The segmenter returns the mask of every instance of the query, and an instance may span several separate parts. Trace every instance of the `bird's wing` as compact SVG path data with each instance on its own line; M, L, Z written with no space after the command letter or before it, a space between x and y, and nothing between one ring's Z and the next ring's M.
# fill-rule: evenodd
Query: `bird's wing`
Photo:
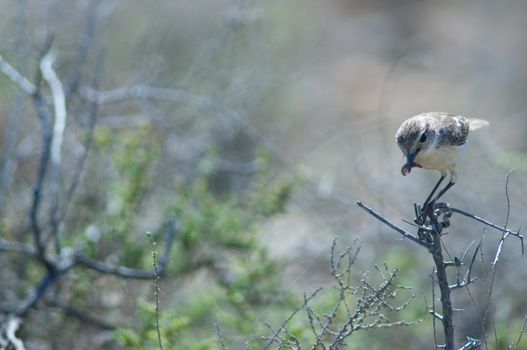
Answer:
M440 122L439 125L441 125L440 130L441 137L438 139L442 140L441 145L460 146L466 143L469 132L470 123L468 119L462 116L449 113L441 112L434 112L432 117Z

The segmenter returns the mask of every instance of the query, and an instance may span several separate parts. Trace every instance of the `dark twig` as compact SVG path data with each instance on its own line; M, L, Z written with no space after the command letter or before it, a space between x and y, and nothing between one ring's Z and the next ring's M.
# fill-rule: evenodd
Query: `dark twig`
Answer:
M92 259L80 254L76 254L70 257L66 257L55 263L50 262L51 270L41 281L35 288L32 293L13 310L9 311L16 315L22 317L42 299L47 291L53 285L69 271L77 266L91 269L100 273L109 274L122 278L129 279L149 280L156 278L156 271L152 272L130 268L122 266L106 264ZM31 254L31 251L26 246L10 245L6 248L14 248L10 251L22 250L25 254ZM38 259L38 252L34 254Z
M476 241L471 241L471 242L467 247L463 253L460 259L463 262L466 255L475 242Z
M471 261L467 275L466 279L467 281L471 281L471 276L473 268L474 263L478 252L481 247L481 241L476 248L476 249L471 260Z
M432 235L433 245L430 249L436 268L436 272L437 280L440 292L440 297L442 308L442 321L445 340L445 349L450 350L454 350L454 338L453 313L450 293L451 289L448 282L448 277L446 272L446 268L441 247L441 237L440 235L441 231L438 227L437 222L437 218L432 217L430 218L435 229Z
M513 231L495 224L478 216L468 213L460 209L454 208L449 208L454 212L460 214L473 219L477 221L495 229L504 233L515 236L521 240L521 242L522 256L524 253L524 247L523 240L524 236L520 233L520 229L516 230L518 231Z
M36 257L36 252L32 245L16 242L11 242L6 240L0 239L0 251L8 252L21 253L31 257Z
M42 142L43 147L39 162L36 179L33 192L33 198L29 214L30 223L35 247L40 261L47 271L50 276L54 273L55 267L46 255L46 247L42 236L42 229L39 220L39 212L42 200L42 194L47 170L51 156L51 148L53 136L53 132L50 113L42 96L39 89L40 83L42 79L42 71L37 69L35 89L32 93L32 98L34 106L41 124ZM52 39L48 37L41 54L40 63L45 58L52 44Z
M508 225L510 216L510 200L508 188L510 176L514 169L512 169L507 173L505 187L505 191L507 207L505 224L504 225L504 229L506 229ZM492 263L492 269L494 269L500 257L505 240L508 237L509 233L505 232L504 231L501 238L496 252L495 257ZM523 238L522 240L522 255L523 253Z
M483 325L485 326L489 315L491 310L491 301L493 290L494 283L497 270L497 264L499 260L501 253L502 248L505 240L508 236L510 234L514 235L514 233L510 233L507 227L510 214L510 198L508 192L509 179L511 174L514 170L514 168L507 173L505 185L505 192L507 204L507 211L506 216L505 225L502 231L502 235L499 242L495 257L491 265L491 278L486 297L487 303L487 307L483 316L482 321ZM522 256L524 251L523 236L519 234L519 229L517 233L521 241L522 251ZM495 341L498 345L498 337L495 325L495 323L493 323Z
M112 330L116 329L116 326L87 312L83 310L78 309L60 300L55 298L46 298L45 303L53 307L59 308L68 316L73 317L81 321L95 326L101 329L106 330Z
M70 184L67 190L61 215L61 220L63 220L66 216L76 190L77 190L92 144L98 113L98 104L93 102L88 102L87 113L88 119L88 123L83 151L78 161ZM98 87L103 76L104 64L105 50L101 50L97 58L93 78L91 83L94 88Z
M421 211L418 205L414 205L416 213L416 222L418 226L424 226L426 230L419 229L419 238L403 230L369 208L365 206L358 200L357 204L379 220L387 225L403 236L409 238L416 243L427 248L433 258L436 267L435 274L440 292L440 297L442 308L442 314L439 318L443 325L443 329L445 340L444 348L450 350L454 350L454 341L453 310L450 293L451 287L448 282L448 278L446 270L449 265L445 260L443 254L441 236L443 228L448 226L451 213L447 205L440 203L428 206L426 211ZM433 310L432 317L438 317L437 313Z
M176 236L180 231L181 227L179 221L177 221L173 218L169 218L167 225L167 232L164 243L164 252L159 261L159 270L158 272L160 276L164 276L166 274L166 270L168 266L173 245Z
M71 96L78 86L81 74L81 69L85 64L90 53L91 53L94 42L96 31L100 16L100 7L101 1L97 0L89 3L85 13L86 13L86 21L84 34L79 41L79 45L77 49L76 56L73 62L72 68L71 68L65 81L64 88L67 99Z
M437 335L436 324L436 316L437 314L435 308L435 277L436 271L435 266L433 269L431 279L432 277L432 311L431 309L432 318L433 332L435 348L436 350L438 347Z
M84 255L80 254L75 256L74 263L71 267L78 265L78 266L87 268L96 271L100 273L109 274L119 277L127 279L131 279L148 280L155 278L154 272L135 269L117 265L112 265L100 262L101 261L94 260Z
M387 220L381 215L362 203L361 201L356 201L357 205L379 220L387 225L391 228L396 231L404 237L409 239L418 244L427 248L431 246L428 242L422 240L412 234L407 232L401 228Z
M518 338L514 346L514 347L509 346L511 347L508 348L514 349L518 349L518 347L520 343L522 337L525 331L527 324L527 316L524 317L524 318L522 327L520 333L519 332Z
M13 313L19 317L24 317L29 310L34 307L45 294L49 288L56 282L60 276L60 274L57 270L53 270L49 273L48 273L34 289L31 295L28 296L25 300L20 303Z

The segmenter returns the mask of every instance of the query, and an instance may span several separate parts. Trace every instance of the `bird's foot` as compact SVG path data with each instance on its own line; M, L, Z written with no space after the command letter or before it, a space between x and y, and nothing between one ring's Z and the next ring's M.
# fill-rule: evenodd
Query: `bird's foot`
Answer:
M416 216L414 222L419 226L428 228L431 231L436 231L437 233L441 233L443 229L450 226L450 218L452 215L452 211L447 203L442 202L436 203L434 199L432 202L426 203L422 206L416 205Z

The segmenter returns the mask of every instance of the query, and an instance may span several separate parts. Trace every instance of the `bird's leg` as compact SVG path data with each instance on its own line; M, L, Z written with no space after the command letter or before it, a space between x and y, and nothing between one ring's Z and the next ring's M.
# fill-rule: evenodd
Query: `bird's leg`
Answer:
M439 193L433 201L434 203L442 196L455 184L457 179L457 175L453 168L450 171L450 178L449 182Z
M429 202L428 203L429 197L423 206L419 215L416 219L416 223L420 225L425 221L424 219L429 209L435 204L437 200L447 192L455 183L450 181L439 193L434 199ZM433 189L432 194L437 188L437 184ZM444 177L442 177L438 183L438 184L442 181Z
M455 182L450 181L439 193L433 201L434 202L435 202L449 190L455 183Z
M446 176L445 174L441 174L441 176L440 178L425 201L422 207L424 208L422 209L426 209L428 205L434 203L439 197L440 196L436 197L431 203L431 199ZM444 191L447 192L444 190L443 189L440 193L441 195L444 194ZM448 184L447 187L449 187ZM422 210L425 211L427 210Z
M445 178L446 177L446 173L441 173L441 177L435 185L423 204L416 218L415 222L419 225L423 224L425 220L426 213L429 211L430 207L432 207L437 199L440 197L438 196L433 199L432 200L433 196ZM442 190L441 192L440 190L440 195L445 194L443 193L447 191L446 190ZM445 187L447 189L452 186L450 184Z
M447 175L446 171L441 173L441 177L434 187L432 191L424 203L417 221L422 222L426 214L429 210L436 202L439 198L443 196L455 183L457 178L455 171L452 169L450 169L450 180L448 184L441 190L435 198L432 197L446 176Z

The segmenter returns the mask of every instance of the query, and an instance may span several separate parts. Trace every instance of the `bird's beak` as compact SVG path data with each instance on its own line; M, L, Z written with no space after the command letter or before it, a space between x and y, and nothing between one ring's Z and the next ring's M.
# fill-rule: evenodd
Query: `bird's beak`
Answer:
M409 153L407 156L407 161L403 166L401 169L401 172L403 176L405 176L409 173L410 173L412 168L414 167L418 167L420 166L413 162L415 161L416 153Z

